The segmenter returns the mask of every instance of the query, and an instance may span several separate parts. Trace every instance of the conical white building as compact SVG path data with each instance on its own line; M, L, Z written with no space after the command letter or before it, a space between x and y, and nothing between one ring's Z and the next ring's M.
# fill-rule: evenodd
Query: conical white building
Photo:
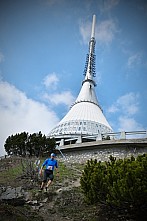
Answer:
M96 84L94 80L95 74L95 42L96 44L95 37L95 27L96 17L97 16L93 15L91 38L89 44L89 52L87 55L85 68L84 72L85 74L85 78L82 83L82 87L78 96L76 100L71 107L69 111L65 116L54 129L50 132L49 137L54 137L57 143L61 145L67 145L65 144L84 142L82 141L96 140L100 138L102 134L112 132L112 129L105 117L99 104L95 92L95 88Z

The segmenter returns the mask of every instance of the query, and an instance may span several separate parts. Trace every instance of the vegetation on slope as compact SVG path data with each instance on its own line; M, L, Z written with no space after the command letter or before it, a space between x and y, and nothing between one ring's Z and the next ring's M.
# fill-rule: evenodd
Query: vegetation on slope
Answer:
M58 220L63 221L77 221L81 220L88 221L96 221L100 220L107 221L127 221L146 220L146 215L145 210L147 201L146 194L147 187L146 178L146 173L147 163L146 159L147 155L142 155L136 159L132 157L131 159L117 160L111 157L109 162L102 163L95 160L87 161L86 165L59 162L60 174L59 178L55 176L54 183L50 188L48 193L40 192L39 191L41 180L36 174L37 174L34 163L35 159L33 158L11 158L0 160L0 187L9 186L15 187L20 186L31 193L32 200L36 200L41 202L46 199L47 201L44 205L37 210L32 209L32 206L28 205L21 206L12 206L12 204L0 202L0 217L2 217L2 221L17 220L23 221L25 220L32 221L36 220L41 221L47 220L54 221ZM81 186L76 184L80 181Z

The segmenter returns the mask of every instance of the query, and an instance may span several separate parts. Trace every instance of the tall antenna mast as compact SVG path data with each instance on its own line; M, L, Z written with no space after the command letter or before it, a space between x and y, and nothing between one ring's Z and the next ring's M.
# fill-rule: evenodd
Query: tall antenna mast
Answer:
M95 43L96 45L95 36L95 29L96 19L96 15L93 15L93 20L92 24L91 37L89 44L89 52L86 57L86 60L84 72L85 78L83 82L84 83L86 81L90 81L92 82L95 87L96 85L96 84L94 80L93 81L93 77L97 76L96 75L95 68L95 62L96 58L95 53Z

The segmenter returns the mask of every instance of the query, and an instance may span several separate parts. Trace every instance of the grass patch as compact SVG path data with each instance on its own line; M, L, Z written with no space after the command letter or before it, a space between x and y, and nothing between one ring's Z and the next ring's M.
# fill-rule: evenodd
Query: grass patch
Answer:
M71 180L75 180L80 176L78 175L77 174L77 170L75 174L75 167L70 167L70 168L63 163L64 162L59 162L59 177L56 176L56 171L55 174L55 181L58 180L56 181L61 182L65 179Z
M21 164L22 163L18 164L12 167L10 167L3 171L1 171L0 176L0 184L6 184L6 182L10 182L16 178L20 175L22 174L22 168Z

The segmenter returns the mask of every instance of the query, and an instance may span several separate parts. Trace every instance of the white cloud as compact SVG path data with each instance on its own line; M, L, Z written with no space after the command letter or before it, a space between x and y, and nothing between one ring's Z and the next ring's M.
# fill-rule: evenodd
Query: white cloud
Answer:
M122 131L131 131L144 130L144 129L141 124L140 124L137 122L136 121L134 118L132 118L124 116L120 116L118 120L119 124L119 129L117 130Z
M65 91L61 93L51 94L51 95L46 93L45 95L44 93L44 100L45 98L48 102L52 102L51 103L56 105L63 104L67 105L68 107L73 103L75 99L73 95L72 95L70 91Z
M117 124L117 130L120 131L130 131L145 130L141 124L136 121L136 116L135 116L139 111L139 97L140 97L138 93L136 94L131 92L129 93L124 95L118 98L117 100L108 110L109 113L116 114L115 123L113 123L113 124L115 128Z
M46 87L47 88L49 88L56 89L57 85L59 81L59 80L56 73L53 73L48 75L44 78L43 83Z
M26 96L22 91L20 91L12 85L6 82L0 81L0 132L1 130L0 137L0 155L3 155L5 153L3 147L4 143L8 136L13 134L20 133L24 131L31 133L37 132L41 131L42 133L47 135L52 128L59 122L59 120L55 113L52 111L45 105L28 98Z
M120 97L117 101L117 106L118 106L122 109L124 113L130 116L136 114L139 110L139 95L138 93L136 94L131 92L125 95Z
M128 59L127 65L129 68L133 68L137 65L141 64L142 57L142 53L138 52L139 53L136 53L130 56Z
M111 43L114 38L117 31L116 25L114 21L111 18L110 20L106 20L99 23L96 30L96 34L95 34L97 42L101 44L107 44Z
M115 34L118 32L115 21L111 19L108 20L106 20L99 22L96 23L95 34L95 36L97 43L102 44L106 44L106 45L111 43L115 37ZM80 32L83 39L83 42L87 44L89 42L91 30L91 25L92 25L89 21L86 23L80 23Z
M87 44L88 43L90 39L91 27L92 24L88 21L88 22L83 23L85 22L80 22L79 29L80 27L80 33L82 37L84 45L85 44Z
M139 111L139 94L136 94L131 92L129 93L124 95L118 98L116 102L108 109L108 112L113 113L118 112L122 112L124 115L131 116L135 114Z
M116 105L112 105L112 106L108 108L108 112L111 113L115 113L119 111L119 109Z

